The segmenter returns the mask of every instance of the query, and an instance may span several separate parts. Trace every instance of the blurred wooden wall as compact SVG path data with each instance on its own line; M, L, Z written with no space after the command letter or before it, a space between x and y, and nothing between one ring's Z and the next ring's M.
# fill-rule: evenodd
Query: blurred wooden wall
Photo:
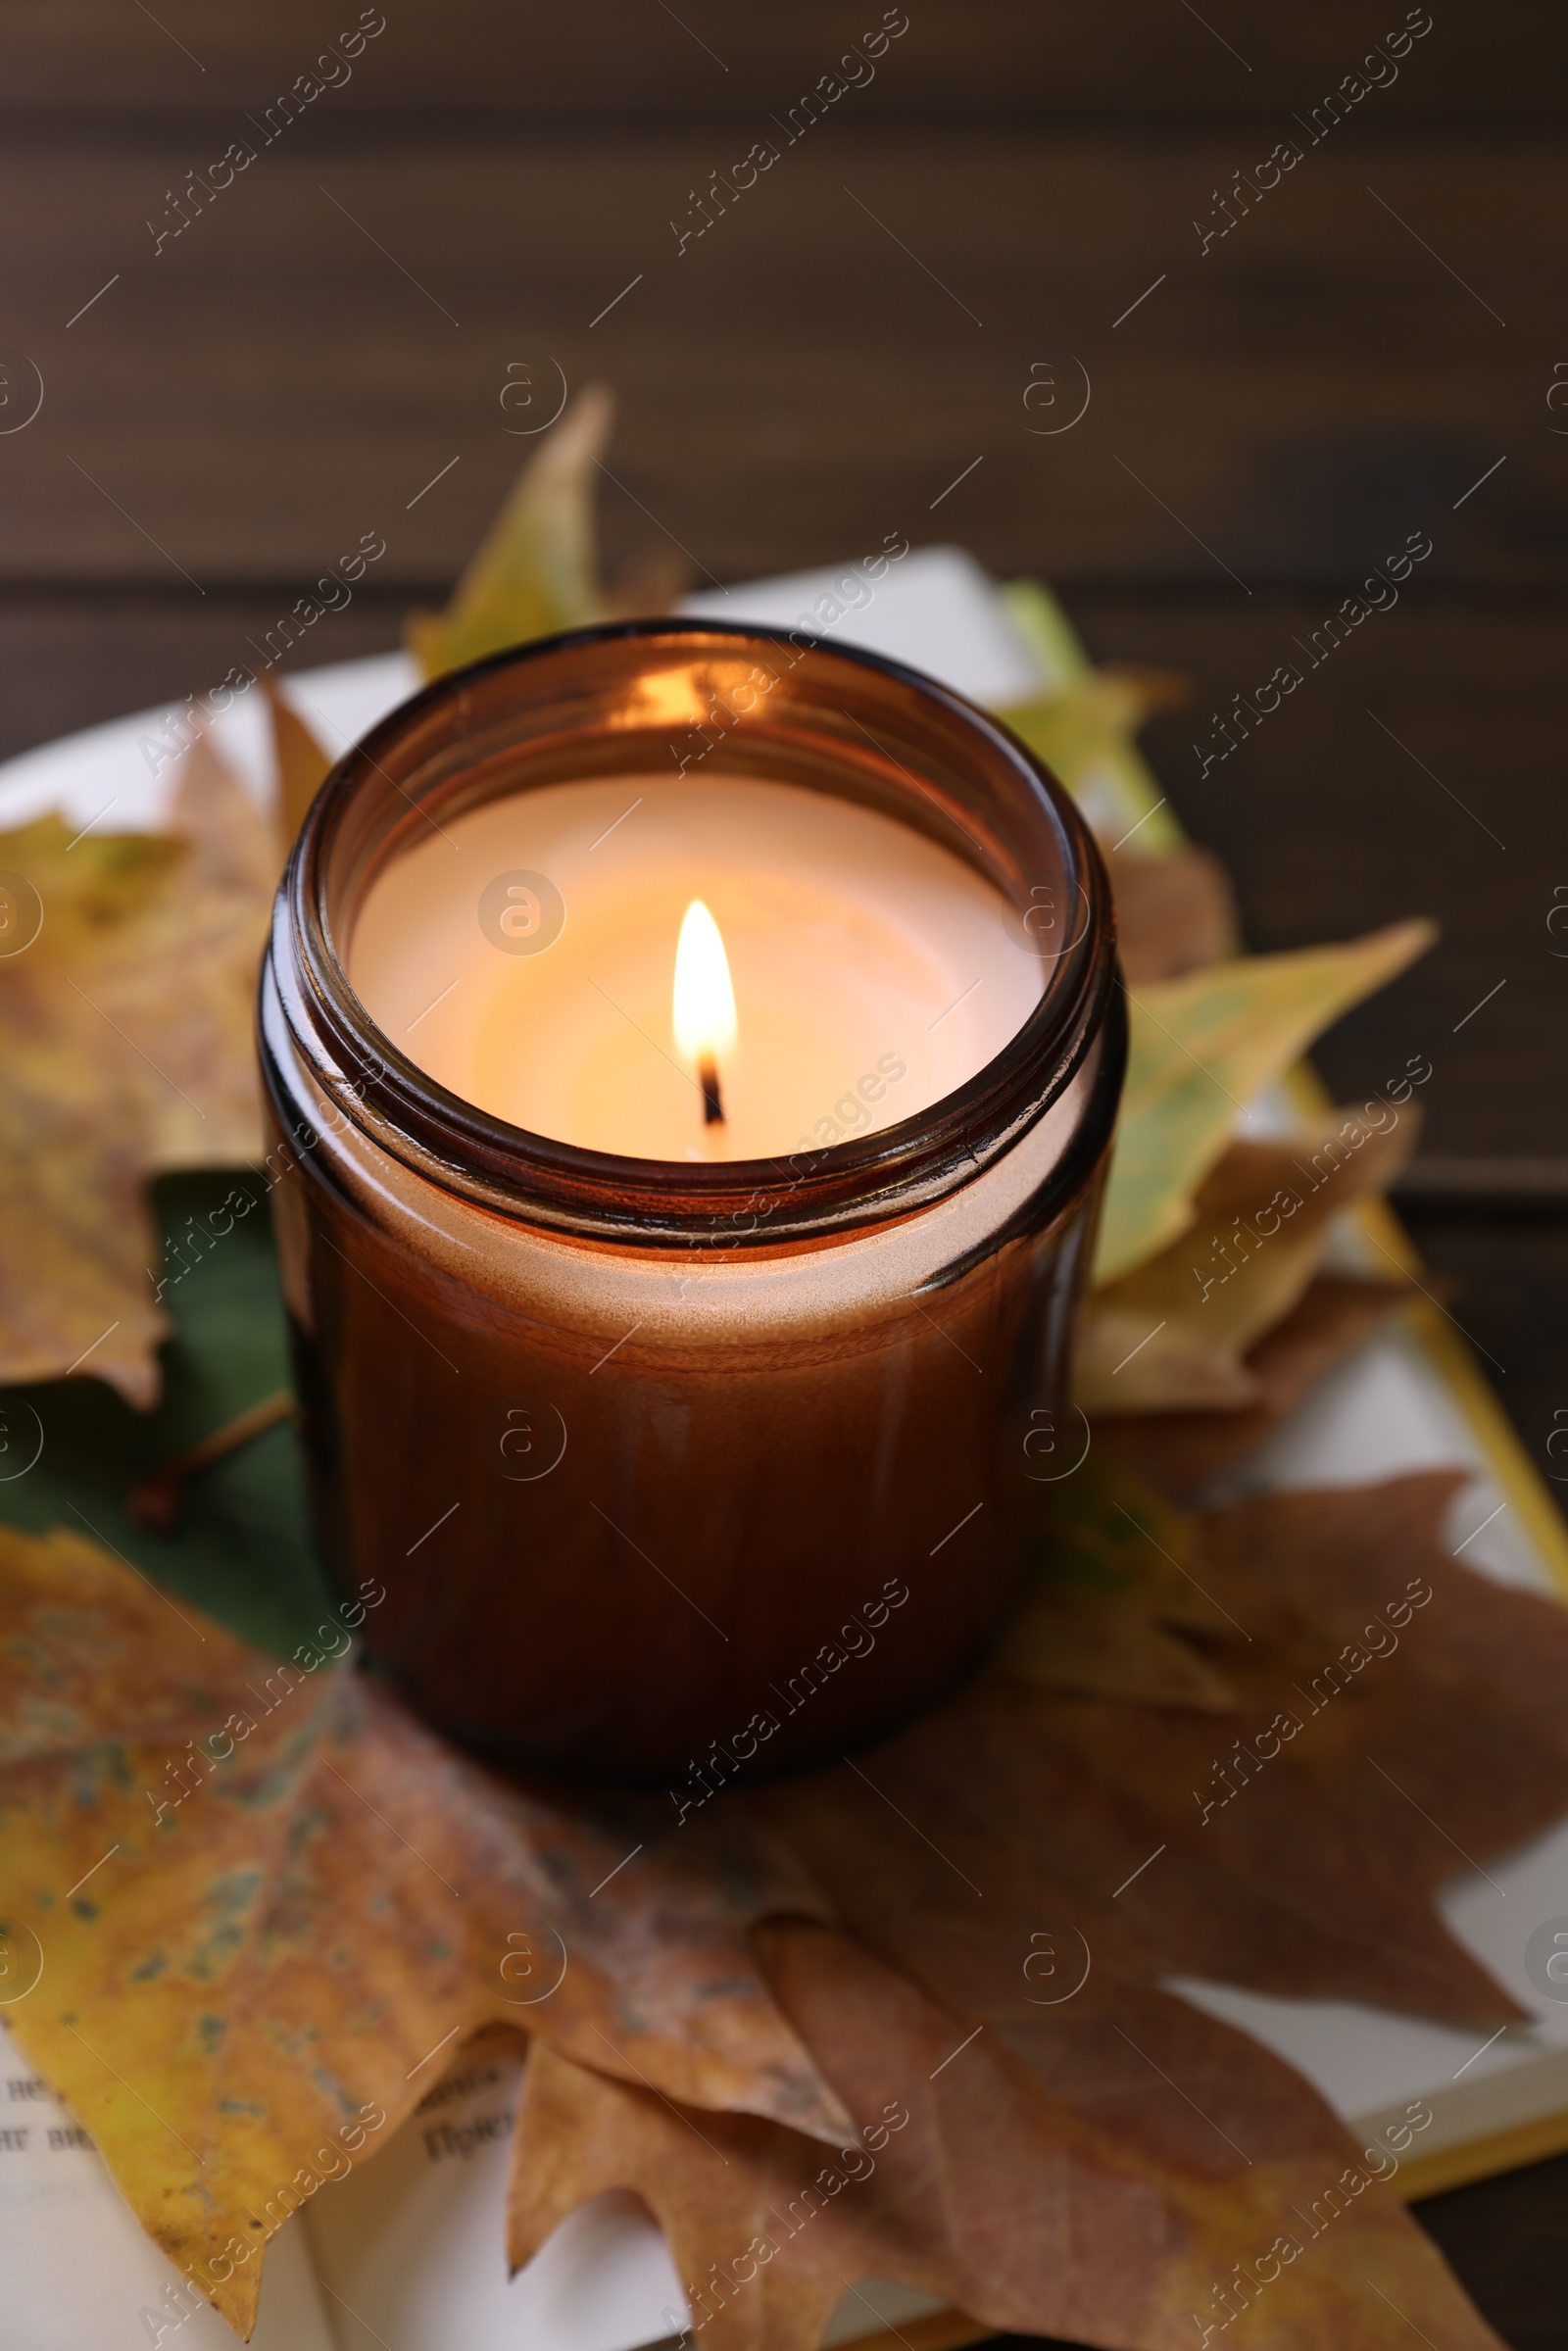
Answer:
M721 580L851 554L891 530L962 540L998 570L1040 569L1067 593L1099 652L1186 667L1197 699L1152 737L1175 803L1239 872L1254 943L1277 946L1428 907L1446 923L1440 955L1352 1027L1367 1049L1344 1082L1432 1053L1431 1140L1441 1151L1568 1151L1568 1039L1545 921L1559 875L1557 650L1568 561L1568 208L1563 202L1568 16L1545 0L1405 11L1353 0L1261 11L1174 0L907 0L907 10L831 0L767 11L702 0L597 0L578 6L217 0L58 0L0 18L0 333L14 416L42 375L41 413L0 440L0 752L209 682L364 530L385 536L387 556L300 651L313 663L392 643L405 604L444 590L526 450L505 383L609 380L622 403L603 527L616 561L656 549ZM1411 531L1434 546L1393 610L1372 616L1255 738L1203 772L1213 710L1253 688ZM761 141L779 154L737 197L735 168ZM808 128L802 97L858 75ZM1455 1037L1454 1025L1499 977L1509 987ZM302 76L335 80L285 121ZM237 141L255 158L205 197ZM1282 140L1302 155L1262 189Z

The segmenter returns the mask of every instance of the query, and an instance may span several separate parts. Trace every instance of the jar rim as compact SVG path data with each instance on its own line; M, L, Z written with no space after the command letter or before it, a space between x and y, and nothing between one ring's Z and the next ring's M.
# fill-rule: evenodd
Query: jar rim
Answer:
M1115 982L1114 920L1105 866L1079 809L1043 762L995 716L904 662L797 630L668 617L599 624L512 647L427 684L378 722L334 765L307 815L279 888L264 984L262 1060L274 1100L281 1096L267 1031L270 993L324 1094L368 1137L436 1183L505 1216L621 1246L702 1247L765 1201L765 1230L740 1239L759 1248L857 1230L927 1206L973 1180L1061 1099L1106 1025ZM833 790L850 799L876 793L908 823L949 846L1004 892L1036 954L1020 894L1031 855L1054 871L1082 922L1074 940L1054 955L1037 1004L997 1054L960 1087L893 1126L812 1151L743 1160L671 1161L599 1152L521 1129L450 1092L393 1045L352 988L339 936L349 861L360 894L430 809L485 798L479 743L515 767L530 739L506 732L529 714L568 713L533 740L580 758L591 731L569 717L572 693L625 701L639 677L745 657L764 676L762 723L749 710L730 717L723 763ZM619 721L603 732L621 773L637 763L638 727ZM713 748L694 718L657 725L673 753L681 734ZM1082 1175L1082 1151L1070 1149L1060 1172L1064 1198ZM838 730L833 709L859 727L866 749ZM1103 1149L1112 1110L1082 1141ZM789 763L810 758L821 772L790 778ZM536 785L589 770L556 765ZM896 754L919 762L930 747L924 782ZM982 862L936 823L955 825Z

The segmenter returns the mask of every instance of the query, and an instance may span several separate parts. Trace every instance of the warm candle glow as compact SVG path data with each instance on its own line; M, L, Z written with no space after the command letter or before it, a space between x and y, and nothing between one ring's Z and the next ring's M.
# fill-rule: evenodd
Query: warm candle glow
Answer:
M355 925L350 979L373 1018L442 1087L520 1129L609 1155L743 1160L830 1148L891 1126L955 1091L1004 1048L1039 999L1042 968L998 893L952 854L890 817L812 790L710 769L676 779L630 773L549 785L456 815L378 877ZM507 902L524 887L541 919L517 932ZM681 954L679 995L671 1007L677 938L695 899ZM704 1086L705 1045L718 1099Z
M722 1122L717 1073L722 1058L733 1052L738 1032L733 989L721 935L711 914L702 900L694 900L687 908L680 930L675 958L672 1018L677 1051L702 1083L707 1124Z

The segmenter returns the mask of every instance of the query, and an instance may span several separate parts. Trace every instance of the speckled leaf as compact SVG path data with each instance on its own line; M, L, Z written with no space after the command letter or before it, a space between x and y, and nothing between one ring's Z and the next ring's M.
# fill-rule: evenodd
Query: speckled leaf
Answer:
M762 1912L817 1906L805 1873L729 1811L675 1837L653 1797L565 1804L544 1789L515 1787L458 1755L354 1670L327 1661L351 1647L352 1603L283 1667L174 1605L95 1546L59 1534L45 1543L0 1529L0 1928L13 1954L38 1957L40 1980L6 2012L20 2045L86 2126L144 2225L242 2331L253 2321L261 2249L332 2148L365 2156L429 2085L438 2056L487 2022L516 2025L581 2062L686 2102L759 2112L832 2138L845 2118L757 1973L745 1930Z

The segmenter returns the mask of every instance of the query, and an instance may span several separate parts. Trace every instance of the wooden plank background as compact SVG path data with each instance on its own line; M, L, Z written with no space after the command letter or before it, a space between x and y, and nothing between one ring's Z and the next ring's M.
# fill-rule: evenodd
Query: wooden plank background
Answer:
M1327 1042L1321 1065L1347 1096L1420 1051L1434 1059L1418 1233L1536 1453L1568 1386L1559 1343L1568 1301L1568 969L1545 919L1568 873L1559 686L1568 573L1568 13L1550 0L1442 0L1400 56L1401 0L1244 9L1234 0L906 0L903 29L808 128L799 100L884 20L880 0L800 0L787 12L690 0L341 4L9 0L0 24L0 754L212 681L365 529L386 536L386 559L302 650L311 663L391 646L406 604L441 595L526 450L499 402L509 364L614 385L621 407L603 525L613 561L676 546L695 576L728 579L852 554L893 530L964 542L1000 572L1037 570L1063 590L1097 653L1184 669L1195 695L1150 737L1174 806L1236 873L1252 942L1287 947L1423 909L1444 922L1439 951ZM1568 2308L1547 2219L1568 2166L1436 2199L1428 2217L1503 2333L1523 2351L1568 2346ZM1412 530L1434 543L1417 575L1229 759L1203 766L1212 711L1254 685ZM285 124L276 101L321 59L326 86ZM760 140L779 156L737 199L732 169ZM1323 98L1360 73L1379 77L1330 127ZM1301 159L1260 195L1256 168L1285 140ZM239 141L254 157L216 197L212 168Z

